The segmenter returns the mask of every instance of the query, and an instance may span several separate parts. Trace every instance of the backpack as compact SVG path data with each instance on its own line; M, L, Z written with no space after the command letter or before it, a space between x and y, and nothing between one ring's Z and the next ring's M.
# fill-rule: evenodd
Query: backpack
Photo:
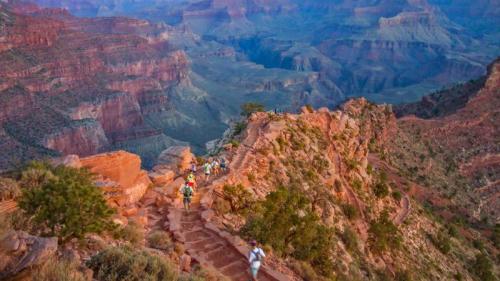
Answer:
M183 190L183 196L186 197L191 197L193 193L193 189L192 191L191 187L187 186L185 186Z
M260 253L260 249L258 248L254 250L252 250L253 255L254 253L255 259L254 261L260 261L258 262L262 261L262 257Z

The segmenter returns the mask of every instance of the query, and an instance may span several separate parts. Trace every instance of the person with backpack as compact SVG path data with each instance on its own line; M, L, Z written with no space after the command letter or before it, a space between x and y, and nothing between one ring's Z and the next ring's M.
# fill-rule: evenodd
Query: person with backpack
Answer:
M217 176L218 176L219 172L220 164L217 158L212 162L212 167L214 175Z
M261 263L265 257L265 253L264 252L261 248L257 247L257 242L253 239L250 243L252 247L252 249L249 253L248 262L249 260L250 268L250 272L252 276L252 281L257 281L257 277L259 269L260 269Z
M188 182L187 182L181 187L180 192L183 196L183 201L184 207L186 211L189 211L191 200L192 197L194 192L191 186L190 187Z
M227 163L225 157L222 157L220 161L220 166L222 173L225 173L227 168Z
M191 163L190 168L192 174L193 172L193 174L197 172L197 166L195 160L192 160Z
M208 162L206 162L203 166L203 168L205 176L205 182L208 182L211 172L212 168L212 164Z

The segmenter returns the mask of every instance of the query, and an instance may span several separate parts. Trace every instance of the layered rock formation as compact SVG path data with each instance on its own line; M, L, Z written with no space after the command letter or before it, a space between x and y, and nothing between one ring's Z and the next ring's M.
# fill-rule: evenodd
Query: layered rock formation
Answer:
M43 155L43 148L50 150L54 153L88 155L105 150L124 142L157 136L162 136L165 140L156 148L158 153L174 142L165 137L163 127L153 127L144 121L148 114L166 111L170 106L166 90L186 78L188 62L184 52L173 49L168 41L170 28L163 25L156 25L145 21L120 18L92 19L79 19L60 9L44 10L33 6L21 4L2 4L0 8L8 24L3 28L0 37L0 60L4 67L0 71L0 82L2 111L0 121L7 135L1 139L4 145L19 145L23 147L5 161L23 161L25 152L37 148Z
M110 196L109 200L115 205L122 206L131 205L138 202L146 192L147 188L152 184L146 171L141 170L141 159L136 155L122 151L96 155L80 159L81 166L88 169L93 173L99 176L102 180L98 180L98 184L104 188L105 192L107 191Z

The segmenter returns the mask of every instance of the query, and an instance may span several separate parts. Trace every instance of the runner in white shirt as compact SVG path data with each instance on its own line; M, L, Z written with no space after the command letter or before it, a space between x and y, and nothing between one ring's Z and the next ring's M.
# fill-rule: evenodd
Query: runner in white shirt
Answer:
M265 255L264 251L261 248L257 247L257 243L254 239L251 242L252 249L249 253L249 257L248 259L250 267L250 271L252 276L253 281L257 281L257 277L259 269L261 265L262 260L264 259Z

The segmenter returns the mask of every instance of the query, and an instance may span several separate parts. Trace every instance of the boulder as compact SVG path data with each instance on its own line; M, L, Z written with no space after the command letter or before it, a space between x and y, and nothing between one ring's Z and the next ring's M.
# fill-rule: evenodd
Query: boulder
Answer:
M110 185L102 185L106 188L111 188L110 192L113 197L113 202L120 206L133 204L139 201L152 183L146 171L141 170L141 159L137 155L123 151L119 151L110 153L100 154L81 159L82 166L87 168L92 172L99 175L103 178L102 182L114 182Z
M179 176L176 180L166 186L164 191L167 196L173 199L177 198L178 196L178 192L181 187L185 182L184 178L180 177Z
M191 163L195 158L194 154L191 151L190 147L186 146L172 146L165 150L159 155L156 165L153 169L155 172L163 169L170 170L174 171L179 174L189 169Z
M57 238L44 238L30 235L21 231L10 231L0 242L0 280L5 280L14 277L22 272L26 270L30 270L34 267L39 266L46 262L51 257L56 253L58 246Z
M165 169L158 169L157 171L153 171L148 174L151 180L155 186L163 186L168 184L172 182L175 176L175 172L171 170Z

